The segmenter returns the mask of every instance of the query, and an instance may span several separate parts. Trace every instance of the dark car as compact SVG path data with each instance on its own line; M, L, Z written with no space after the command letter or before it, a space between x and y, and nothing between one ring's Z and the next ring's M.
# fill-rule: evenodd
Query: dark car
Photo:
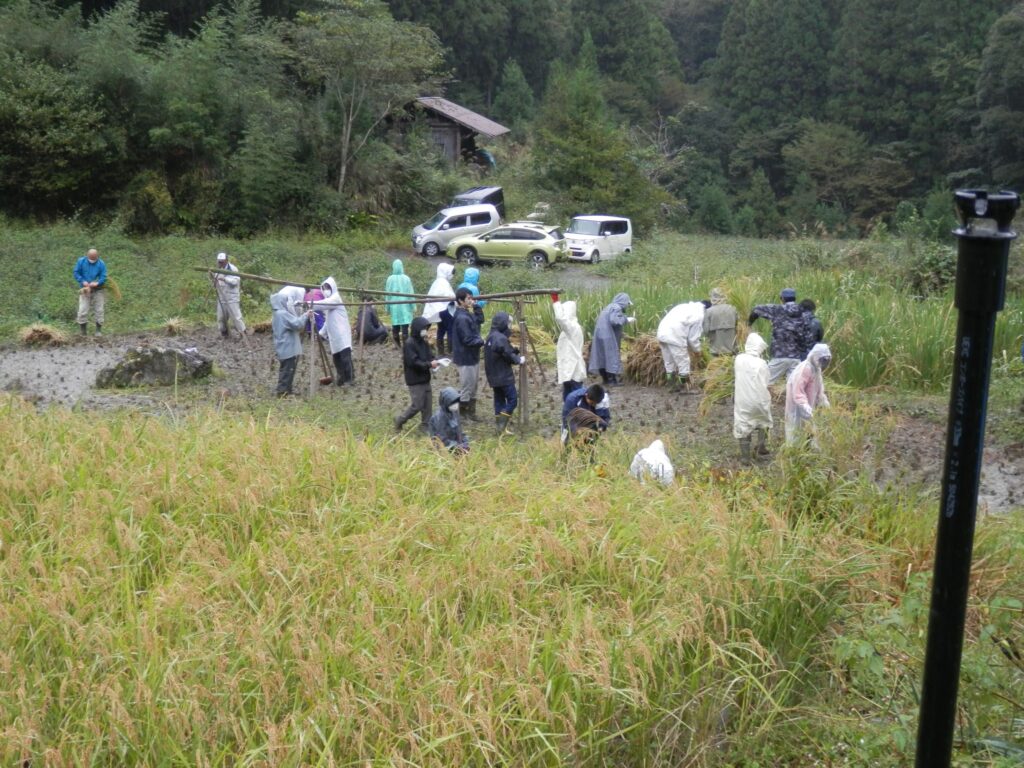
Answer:
M482 204L490 204L495 206L502 220L506 219L503 191L502 187L493 187L478 186L469 189L456 195L451 202L451 207Z

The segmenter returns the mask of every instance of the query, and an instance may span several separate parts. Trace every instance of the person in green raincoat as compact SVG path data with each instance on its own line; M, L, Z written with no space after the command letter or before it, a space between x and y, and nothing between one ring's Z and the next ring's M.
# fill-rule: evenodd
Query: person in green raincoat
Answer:
M410 322L412 322L414 305L409 303L401 304L387 304L392 323L392 335L396 346L400 349L409 335ZM392 264L392 273L386 281L385 291L401 294L409 294L414 293L412 281L404 272L404 267L401 259L395 259ZM409 300L399 296L388 296L389 301Z

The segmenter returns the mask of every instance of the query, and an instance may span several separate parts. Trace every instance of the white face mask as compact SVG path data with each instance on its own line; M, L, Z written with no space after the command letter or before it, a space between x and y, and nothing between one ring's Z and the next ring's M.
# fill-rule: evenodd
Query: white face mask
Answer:
M457 414L459 411L459 402L456 402L451 405L450 405L448 409L450 413Z
M426 339L428 335L428 333L427 329L424 329L420 331L420 336L422 339Z

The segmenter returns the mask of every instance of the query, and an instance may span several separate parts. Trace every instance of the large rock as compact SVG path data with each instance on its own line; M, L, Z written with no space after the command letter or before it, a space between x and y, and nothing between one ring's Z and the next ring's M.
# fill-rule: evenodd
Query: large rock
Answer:
M201 354L194 348L181 350L158 347L138 347L128 353L112 367L103 369L97 374L96 386L101 388L116 387L130 387L144 385L170 385L194 380L208 376L212 371L212 359Z

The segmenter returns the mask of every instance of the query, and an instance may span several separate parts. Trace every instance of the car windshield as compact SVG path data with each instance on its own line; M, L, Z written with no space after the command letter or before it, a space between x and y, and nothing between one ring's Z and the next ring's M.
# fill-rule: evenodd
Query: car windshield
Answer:
M575 234L596 236L600 234L600 230L601 222L589 220L573 219L566 231L567 234Z
M555 240L559 240L563 239L563 234L559 228L555 228L548 231L548 235Z
M422 225L424 230L434 230L445 218L444 212L438 212L438 213Z

